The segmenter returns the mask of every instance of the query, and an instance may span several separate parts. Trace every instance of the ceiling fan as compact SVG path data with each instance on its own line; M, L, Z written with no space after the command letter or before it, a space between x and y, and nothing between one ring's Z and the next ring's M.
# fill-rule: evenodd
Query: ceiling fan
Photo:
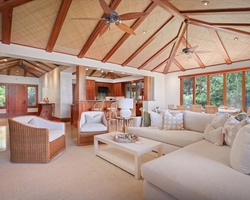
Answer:
M131 34L135 35L135 33L133 29L121 22L124 20L128 20L135 19L146 15L149 13L139 12L135 12L127 13L119 15L116 11L111 9L105 1L106 0L99 0L99 2L104 12L104 17L102 18L74 18L72 19L87 20L104 20L106 21L106 25L100 30L99 36L102 36L109 28L111 23L113 23L119 28L125 32Z
M200 50L196 50L198 47L198 45L191 47L187 47L189 46L188 39L188 26L189 22L187 18L186 20L185 18L184 23L186 23L187 27L186 32L186 47L182 49L181 54L189 55L189 56L194 53L207 53L211 51Z

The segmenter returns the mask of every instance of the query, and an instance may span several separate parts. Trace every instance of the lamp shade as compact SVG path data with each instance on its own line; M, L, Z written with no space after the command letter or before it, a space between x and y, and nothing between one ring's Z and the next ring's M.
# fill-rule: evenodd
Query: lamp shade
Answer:
M119 99L119 108L129 108L129 109L133 108L133 99L123 98L124 99Z

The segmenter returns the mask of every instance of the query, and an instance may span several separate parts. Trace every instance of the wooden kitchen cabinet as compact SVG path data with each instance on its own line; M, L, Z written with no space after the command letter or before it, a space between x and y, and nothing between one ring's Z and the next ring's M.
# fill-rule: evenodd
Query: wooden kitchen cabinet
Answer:
M96 93L95 90L95 80L86 80L86 100L95 100Z
M113 95L116 96L123 96L122 89L122 84L120 83L114 83L113 86Z

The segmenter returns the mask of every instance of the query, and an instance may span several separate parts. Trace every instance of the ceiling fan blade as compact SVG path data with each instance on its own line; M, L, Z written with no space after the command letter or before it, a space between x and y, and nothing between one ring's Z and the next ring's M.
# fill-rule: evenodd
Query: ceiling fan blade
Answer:
M198 47L198 45L190 48L189 47L189 52L194 53L195 51Z
M148 13L140 12L133 12L129 13L126 13L119 16L121 20L129 20L138 18L144 16L148 15Z
M112 11L108 5L105 1L106 0L99 0L101 6L105 14L110 15L112 15Z
M72 18L70 19L77 20L106 20L103 18Z
M99 34L99 37L103 35L108 29L110 25L108 22L101 30Z
M194 53L211 53L213 51L201 50L198 50L194 51Z
M132 29L126 25L122 23L118 22L120 23L115 23L116 26L119 26L117 27L124 31L130 34L135 35L136 35L134 31L132 30L134 29Z

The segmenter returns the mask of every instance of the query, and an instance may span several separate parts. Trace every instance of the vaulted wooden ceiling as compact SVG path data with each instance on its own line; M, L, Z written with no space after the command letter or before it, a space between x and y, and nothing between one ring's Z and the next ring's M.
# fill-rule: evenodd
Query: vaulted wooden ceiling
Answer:
M102 18L105 14L98 0L0 0L0 37L3 44L15 44L27 46L34 48L43 49L48 52L56 52L73 55L79 58L88 58L110 63L115 63L123 66L167 74L168 73L224 64L229 64L241 61L250 60L250 0L211 0L207 1L195 0L105 0L108 5L119 14L134 12L143 12L148 14L136 19L121 21L134 31L136 35L131 35L123 31L112 23L109 30L99 37L100 32L106 24L106 20L86 20L73 18ZM186 54L181 51L186 47L197 47L193 53ZM36 64L29 61L24 61L28 66L26 70L32 72ZM33 76L39 76L37 71ZM188 23L183 22L186 18Z

